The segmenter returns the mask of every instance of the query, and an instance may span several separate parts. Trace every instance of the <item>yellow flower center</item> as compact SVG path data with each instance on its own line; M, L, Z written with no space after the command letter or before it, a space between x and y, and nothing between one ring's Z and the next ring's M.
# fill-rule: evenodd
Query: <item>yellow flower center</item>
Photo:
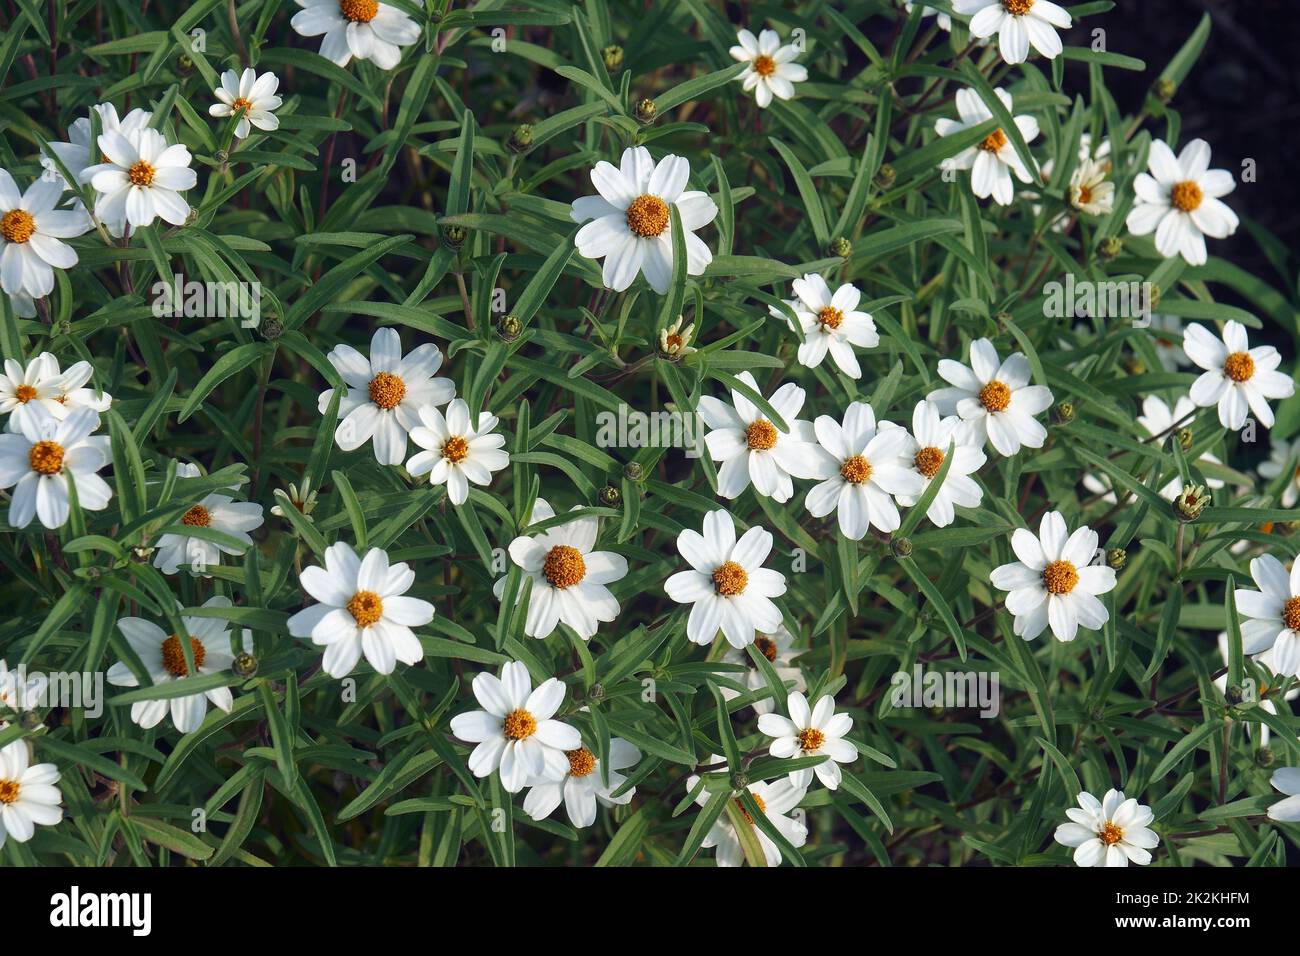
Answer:
M441 450L442 457L451 464L458 464L467 458L469 450L469 443L462 436L451 436L444 443Z
M843 313L840 309L828 305L819 311L818 316L818 321L824 331L836 329L841 325L844 317Z
M503 724L503 734L507 739L518 741L529 737L537 730L537 722L533 715L524 709L516 709L505 716Z
M994 380L983 386L978 395L979 400L988 412L999 412L1004 410L1008 407L1011 397L1011 390L1002 382Z
M1028 13L1033 6L1034 0L1002 0L1002 5L1005 11L1011 15L1022 16Z
M374 592L361 590L355 593L349 600L346 607L358 625L363 628L373 625L381 619L383 612L383 605L381 597Z
M1300 631L1300 597L1291 597L1284 604L1281 615L1281 619L1287 628L1294 631Z
M176 677L186 677L189 673L184 656L184 652L178 636L172 635L162 642L161 649L163 666L169 673ZM202 667L205 659L205 649L201 641L191 635L189 639L193 658L196 668Z
M926 478L933 478L939 471L945 459L945 453L936 447L931 446L919 449L914 458L914 468Z
M738 564L732 561L727 561L715 568L712 577L716 593L726 597L735 596L743 593L747 587L748 579L746 571Z
M29 453L29 463L32 470L39 474L47 476L58 474L62 470L65 452L63 446L53 441L40 441L32 446Z
M778 648L776 642L764 635L758 635L755 640L755 647L770 662L775 662L778 654Z
M1062 595L1071 593L1078 582L1078 573L1071 561L1059 560L1047 565L1042 574L1044 583L1049 593Z
M1247 352L1237 352L1229 355L1225 361L1223 370L1226 376L1234 382L1244 382L1252 378L1255 370L1254 361Z
M597 763L596 759L590 750L583 747L565 752L570 766L570 775L579 778L589 776L594 770Z
M825 734L821 730L813 728L807 728L799 732L797 736L800 748L804 751L814 751L821 747L825 741Z
M755 824L752 816L745 808L738 798L735 803L740 809L746 820L751 826ZM766 813L765 801L761 797L751 791L750 795L762 812Z
M872 468L869 462L861 455L855 455L844 461L840 470L841 475L847 482L857 485L865 482L872 476Z
M991 153L997 153L1007 142L1007 137L1001 128L995 130L979 143L978 148Z
M250 111L253 107L252 102L246 98L242 97L238 97L233 102L231 108L235 113Z
M211 521L211 516L209 510L201 504L195 505L185 512L182 518L182 523L187 526L206 527L210 525Z
M1105 845L1110 846L1120 841L1123 837L1123 829L1112 822L1107 821L1097 836Z
M753 70L764 78L773 75L776 71L777 65L773 58L767 55L760 55L752 61Z
M1170 198L1172 205L1181 211L1188 212L1194 211L1202 204L1203 194L1199 185L1193 181L1184 181L1175 184L1171 189Z
M380 408L386 410L390 410L398 405L404 399L407 389L404 382L398 375L387 372L380 372L372 378L368 386L368 392L371 402Z
M659 236L667 227L670 219L668 205L658 196L644 194L631 201L626 210L626 221L629 228L636 235L646 238Z
M561 589L571 587L582 581L586 574L586 567L582 554L578 549L568 545L556 545L549 550L544 560L543 575L553 587Z
M15 392L15 396L18 402L25 404L38 397L38 391L32 386L27 384L23 384L18 386Z
M666 350L670 352L675 352L681 348L684 343L683 337L679 334L671 334L666 336L665 340Z
M378 13L379 5L377 0L339 0L339 7L344 18L352 22L367 23L374 19Z
M776 428L771 423L764 419L758 419L749 425L746 430L746 440L748 448L752 450L766 450L772 448L776 443L778 434Z
M13 243L26 243L35 232L35 224L32 215L24 210L16 209L8 212L0 219L0 233L6 241Z
M129 180L134 186L147 187L151 185L157 172L152 165L143 160L139 160L130 167L127 174Z
M18 798L20 786L18 781L10 780L0 780L0 804L10 805L16 802Z

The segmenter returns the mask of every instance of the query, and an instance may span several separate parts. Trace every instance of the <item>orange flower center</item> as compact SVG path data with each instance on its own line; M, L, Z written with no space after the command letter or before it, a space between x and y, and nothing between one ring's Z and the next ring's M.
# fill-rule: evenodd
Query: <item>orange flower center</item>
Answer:
M764 78L773 75L776 71L777 65L773 58L767 55L760 55L752 61L753 70Z
M387 372L380 372L372 378L368 386L368 392L371 402L380 408L386 410L390 410L398 405L404 399L407 389L404 382L398 375Z
M998 152L1007 142L1006 134L1000 128L995 130L979 143L979 149L992 153Z
M374 19L378 13L379 5L377 0L339 0L339 7L344 18L352 22L367 23Z
M1281 619L1287 628L1294 631L1300 631L1300 597L1291 597L1285 603L1281 615Z
M755 824L752 816L745 808L741 801L737 799L736 804L740 809L746 820L751 826ZM761 797L751 791L750 795L762 812L766 813L765 801Z
M18 402L25 404L38 397L36 388L27 384L23 384L18 386L15 392L15 396Z
M211 514L207 508L200 504L195 505L185 512L182 518L182 523L187 526L206 527L210 525L211 521Z
M837 329L842 323L844 317L843 313L840 309L828 305L819 311L818 316L818 320L824 331L830 329Z
M505 716L503 724L503 734L507 739L518 741L529 737L537 730L537 722L533 715L524 709L516 709Z
M589 776L594 770L597 763L596 759L590 750L584 747L566 752L570 767L570 775L579 778Z
M469 450L469 443L462 436L450 436L443 445L441 451L443 459L453 464L459 463L467 458Z
M735 596L743 593L747 587L748 579L746 571L738 564L732 561L727 561L715 568L712 577L716 593L726 597Z
M29 463L32 470L39 474L47 476L58 474L62 470L65 452L63 446L53 441L40 441L32 446L29 453Z
M1247 352L1237 352L1229 355L1225 361L1223 370L1226 376L1234 382L1245 382L1253 376L1255 369L1254 361Z
M233 101L231 109L235 112L243 112L251 110L253 106L252 102L246 98L242 97L238 97Z
M1028 13L1033 6L1034 0L1002 0L1002 5L1005 11L1011 15L1022 16Z
M0 220L0 233L6 241L13 243L26 243L35 232L35 225L34 220L30 213L20 209L8 211Z
M1123 829L1112 822L1107 821L1098 835L1099 839L1107 846L1113 845L1121 840L1123 836Z
M358 625L363 628L373 625L381 619L383 611L383 605L381 597L374 592L362 590L355 593L349 600L346 607Z
M813 728L806 728L799 732L797 736L800 748L804 751L814 751L821 747L825 741L825 734L821 730Z
M769 662L775 662L778 654L778 649L774 640L762 635L758 635L755 640L755 646Z
M10 780L0 780L0 804L10 805L16 802L19 794L19 785L18 781Z
M163 642L161 648L163 667L171 674L176 677L186 677L189 673L185 660L183 648L178 637L173 634ZM201 668L205 660L205 649L201 641L191 635L189 639L194 663L196 668Z
M914 458L914 468L926 478L933 478L939 471L945 459L945 453L936 447L926 447L919 449Z
M150 186L155 178L156 170L152 165L143 160L139 160L131 166L127 173L129 181L135 186L146 187Z
M1171 189L1170 198L1172 204L1178 209L1185 212L1192 212L1202 204L1203 194L1199 185L1193 181L1184 181L1175 184Z
M1004 383L994 380L983 386L978 395L979 400L988 412L999 412L1004 410L1008 407L1011 397L1011 390Z
M865 482L872 476L872 468L869 462L861 455L855 455L844 461L840 470L841 475L847 482L857 485Z
M758 419L749 425L746 430L746 440L748 448L752 450L766 450L772 448L776 443L778 434L776 428L771 423L764 419Z
M544 560L543 575L554 588L564 589L575 585L584 579L586 572L585 562L581 553L578 549L568 545L556 545L549 550Z
M631 201L626 210L626 221L629 228L636 235L646 238L659 236L667 227L670 219L668 205L658 196L644 194Z
M1049 593L1062 595L1071 593L1078 582L1078 573L1071 561L1059 560L1047 565L1042 574L1044 583Z

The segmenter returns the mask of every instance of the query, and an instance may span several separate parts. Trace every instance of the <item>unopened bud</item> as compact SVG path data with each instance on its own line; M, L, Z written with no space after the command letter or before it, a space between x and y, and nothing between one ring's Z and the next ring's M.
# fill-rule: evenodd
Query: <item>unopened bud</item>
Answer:
M829 247L832 254L846 260L851 257L853 250L853 244L845 237L841 236L834 239Z
M1116 571L1122 570L1126 564L1127 558L1127 553L1125 549L1121 548L1113 548L1106 551L1106 565Z
M1182 451L1189 451L1193 445L1194 437L1193 432L1188 428L1181 428L1177 434L1177 440Z
M242 652L236 656L231 666L233 673L240 677L245 679L253 677L256 673L258 669L258 662L256 658L253 654L246 652Z
M442 227L441 236L443 243L450 249L457 252L463 245L467 236L467 231L463 226L452 224L447 224Z
M1123 241L1117 237L1107 237L1098 244L1097 253L1099 258L1104 262L1110 262L1117 258L1123 251Z
M643 98L636 103L634 110L634 114L637 121L644 125L648 125L654 122L657 115L657 107L653 100L648 98Z
M517 152L523 152L531 146L533 141L533 131L531 126L527 124L522 124L513 131L508 141L508 147Z
M888 164L882 164L879 168L874 178L874 182L877 188L884 190L890 188L896 180L896 171L892 165Z
M636 482L641 481L644 477L644 467L638 462L634 461L628 463L625 467L624 472L624 476L629 480Z
M1167 104L1172 100L1177 91L1177 86L1173 81L1167 78L1161 78L1152 86L1152 94L1159 102Z
M601 504L610 507L618 507L622 502L622 494L620 489L616 485L608 484L600 489L598 495L598 499Z
M1174 508L1179 519L1185 522L1195 521L1209 504L1210 498L1203 486L1187 484L1174 501Z
M497 323L497 331L500 337L509 342L513 341L518 338L522 330L522 323L516 315L512 313L502 316Z
M891 537L890 542L891 551L895 557L902 558L910 556L913 551L913 545L909 538L900 536L896 537Z
M622 47L617 45L611 45L604 48L601 53L604 64L606 68L610 73L614 73L622 66L624 59L624 51Z
M270 318L262 323L260 331L262 335L266 340L271 341L277 340L283 335L284 329L283 323L278 319Z
M1061 402L1056 405L1054 409L1054 416L1057 423L1064 425L1073 421L1075 417L1075 409L1072 403L1068 402Z

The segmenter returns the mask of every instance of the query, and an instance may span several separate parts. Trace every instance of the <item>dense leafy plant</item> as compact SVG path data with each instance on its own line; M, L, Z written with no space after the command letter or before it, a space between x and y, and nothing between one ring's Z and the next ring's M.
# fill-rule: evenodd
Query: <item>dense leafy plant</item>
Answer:
M1292 254L1252 227L1277 276L1254 276L1205 251L1238 224L1223 198L1242 175L1209 168L1209 146L1181 143L1178 90L1208 37L1207 16L1129 115L1107 90L1107 76L1149 66L1087 34L1087 20L1113 4L967 0L911 9L883 0L744 5L704 0L506 2L207 0L145 4L18 0L0 38L2 321L0 498L4 498L0 830L10 864L691 864L1051 864L1086 863L1281 863L1294 836L1264 768L1299 762L1289 697L1298 668L1294 523L1300 406L1268 340L1293 357L1298 303ZM101 677L107 700L66 699ZM990 700L951 699L956 686L993 689Z

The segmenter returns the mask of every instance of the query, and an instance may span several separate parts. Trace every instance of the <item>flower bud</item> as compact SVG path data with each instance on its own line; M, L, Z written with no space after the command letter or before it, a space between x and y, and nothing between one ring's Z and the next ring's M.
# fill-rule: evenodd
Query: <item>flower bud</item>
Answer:
M598 499L600 504L610 507L617 507L621 505L622 501L622 491L616 486L611 484L607 484L598 492Z
M454 224L449 224L442 226L441 237L445 246L454 251L458 251L463 245L467 236L467 230L462 226Z
M1098 258L1105 262L1110 262L1117 258L1123 251L1123 240L1117 237L1107 237L1098 244L1097 251Z
M1181 428L1177 434L1177 440L1180 446L1183 451L1189 451L1193 445L1194 437L1190 428Z
M522 152L528 149L532 145L533 139L533 131L531 126L527 124L520 124L512 133L507 144L509 148L517 152Z
M637 121L644 125L649 125L653 123L657 115L657 107L653 100L648 98L643 98L636 103L634 110L634 114Z
M1174 508L1179 519L1184 522L1195 521L1209 504L1210 498L1203 486L1189 484L1184 486L1183 490L1174 501Z
M1152 86L1152 94L1160 103L1167 104L1172 100L1177 91L1177 86L1173 81L1167 78L1161 78Z
M604 64L608 72L613 73L619 70L623 63L624 59L624 51L622 47L617 45L611 45L604 48L601 53Z
M851 257L853 250L853 244L845 237L841 236L834 239L829 247L832 254L846 260Z
M233 673L242 678L247 679L253 677L256 673L258 669L258 662L256 658L253 654L246 652L242 652L235 657L231 665Z
M1061 402L1056 405L1054 409L1054 416L1057 423L1064 425L1073 421L1075 417L1075 409L1072 403L1068 402Z
M644 477L644 468L639 462L633 461L625 465L624 473L624 477L634 482L640 482Z
M1138 356L1126 356L1122 362L1122 366L1129 375L1139 375L1145 373L1146 369L1145 363Z
M497 331L499 336L507 342L511 342L518 338L522 331L522 324L519 319L515 314L511 313L501 317L497 323Z
M737 791L743 791L747 789L749 784L749 779L747 774L738 771L730 775L730 783L733 789Z
M283 324L279 319L271 318L263 322L261 326L261 335L268 341L274 341L279 339L285 330Z
M895 557L902 558L910 556L913 551L913 545L909 538L901 536L897 536L890 539L890 547L891 551Z
M1258 749L1255 755L1255 761L1258 766L1266 769L1273 766L1276 761L1276 755L1270 748L1265 746Z
M1106 551L1106 565L1116 571L1122 570L1126 564L1127 558L1126 550L1122 548L1113 548Z
M891 187L896 182L896 171L892 165L886 163L880 166L874 178L874 183L878 189L885 190Z

